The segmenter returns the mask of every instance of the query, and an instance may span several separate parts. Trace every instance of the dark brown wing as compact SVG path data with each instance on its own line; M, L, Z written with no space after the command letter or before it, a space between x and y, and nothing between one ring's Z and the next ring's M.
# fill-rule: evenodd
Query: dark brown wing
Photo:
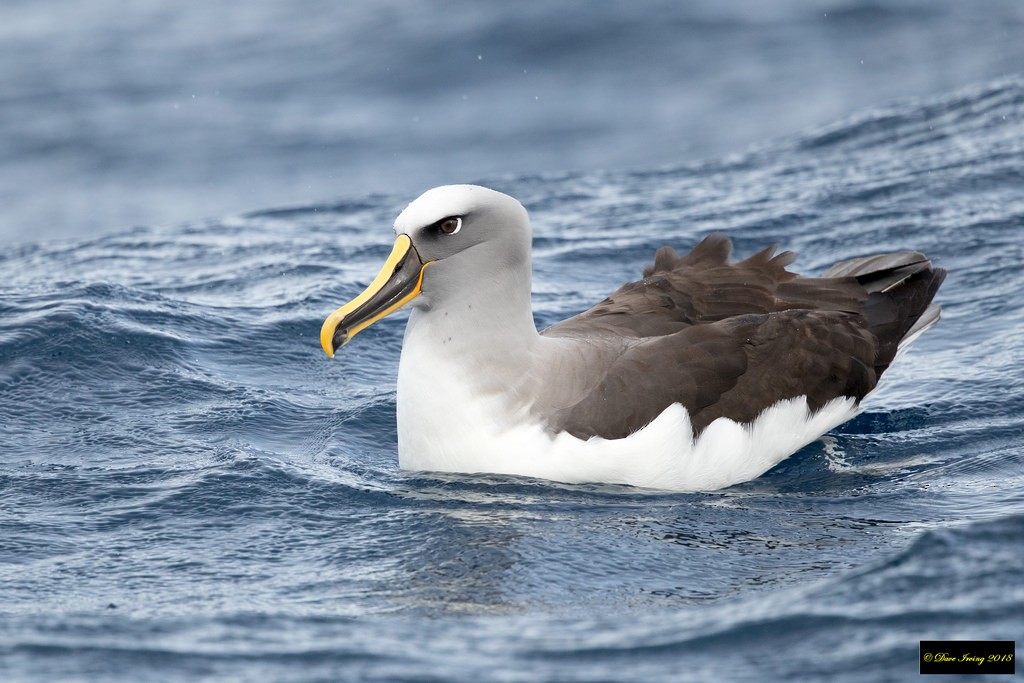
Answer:
M549 426L584 438L595 435L619 439L646 425L671 403L680 402L690 413L695 434L720 416L747 423L778 400L806 396L812 411L838 396L860 399L874 387L904 338L937 321L938 308L929 305L945 275L918 252L902 252L852 260L835 265L821 278L800 278L785 268L796 259L790 251L775 255L773 246L737 263L728 263L732 243L723 235L710 235L682 258L667 246L658 250L654 264L645 269L642 281L627 284L595 307L543 331L547 336L587 339L605 336L641 338L600 369L602 379L573 404L555 407Z
M783 399L806 396L813 411L839 395L861 399L878 381L873 365L878 343L857 315L828 311L793 310L774 313L737 316L723 321L689 327L671 335L647 339L631 347L609 366L602 381L578 403L554 412L548 426L554 431L567 431L579 437L622 438L643 427L672 403L681 403L689 411L695 435L716 419L724 416L740 422L751 422L765 409Z

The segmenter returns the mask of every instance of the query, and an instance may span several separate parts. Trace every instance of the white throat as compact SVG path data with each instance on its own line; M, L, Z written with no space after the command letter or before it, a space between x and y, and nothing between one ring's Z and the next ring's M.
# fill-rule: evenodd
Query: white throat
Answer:
M534 358L542 342L532 317L529 264L524 268L507 268L474 276L453 277L450 270L444 273L443 284L460 283L460 289L431 289L431 268L457 268L463 264L456 262L428 266L424 278L424 298L411 313L405 333L399 371L397 405L400 465L407 469L450 469L470 452L479 457L477 450L528 418L531 398L536 393L536 378L531 376Z

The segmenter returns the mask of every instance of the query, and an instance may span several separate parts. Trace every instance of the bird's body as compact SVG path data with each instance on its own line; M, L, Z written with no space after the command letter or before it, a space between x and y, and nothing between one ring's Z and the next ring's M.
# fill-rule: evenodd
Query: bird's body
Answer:
M449 186L429 191L410 205L395 222L399 238L392 256L373 285L361 297L329 317L321 338L329 355L362 328L408 302L413 306L406 330L398 378L399 457L402 468L418 470L505 473L569 482L610 482L673 490L712 490L752 479L858 412L860 402L902 348L938 319L938 307L930 303L945 273L914 251L838 263L821 278L798 278L786 270L794 255L767 249L739 263L729 263L729 239L713 234L683 258L664 247L639 282L627 284L596 307L538 333L531 310L529 223L524 209L511 197L475 186Z

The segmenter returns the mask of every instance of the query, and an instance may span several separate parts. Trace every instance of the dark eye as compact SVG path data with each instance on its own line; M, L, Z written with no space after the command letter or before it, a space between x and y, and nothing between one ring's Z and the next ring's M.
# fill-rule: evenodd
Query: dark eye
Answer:
M448 217L438 223L438 229L442 234L452 235L458 233L462 226L462 217Z

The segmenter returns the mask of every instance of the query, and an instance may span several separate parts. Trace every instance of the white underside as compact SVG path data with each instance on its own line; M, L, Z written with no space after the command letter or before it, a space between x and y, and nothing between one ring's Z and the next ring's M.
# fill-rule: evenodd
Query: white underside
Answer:
M432 365L417 364L416 373L400 373L398 403L399 465L407 470L513 474L570 483L600 482L676 491L716 490L756 478L804 446L860 412L854 398L838 397L813 414L809 414L805 398L783 400L766 410L753 423L741 424L724 418L714 421L694 440L687 410L680 404L671 405L645 427L626 438L612 440L595 437L585 441L564 432L553 436L523 411L518 415L508 413L506 398L499 394L488 395L470 394L463 373L451 372L435 359ZM402 365L416 361L403 354Z

